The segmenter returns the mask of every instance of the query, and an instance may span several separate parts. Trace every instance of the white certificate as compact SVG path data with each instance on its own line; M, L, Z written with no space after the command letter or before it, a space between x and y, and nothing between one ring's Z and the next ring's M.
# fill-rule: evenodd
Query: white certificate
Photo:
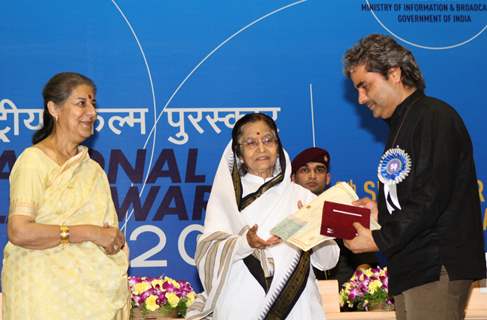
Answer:
M300 209L295 213L289 216L271 229L271 233L305 251L310 249L326 240L333 239L333 237L324 236L320 234L321 227L323 206L325 201L331 201L351 205L353 201L358 200L358 197L354 190L345 182L340 182L328 189L308 204ZM381 229L378 223L370 219L371 230Z

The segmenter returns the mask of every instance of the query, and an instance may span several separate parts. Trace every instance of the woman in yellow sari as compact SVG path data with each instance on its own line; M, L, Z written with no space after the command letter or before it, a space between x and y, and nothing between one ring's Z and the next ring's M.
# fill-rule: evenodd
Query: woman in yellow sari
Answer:
M102 168L89 157L86 147L79 145L91 135L96 118L95 99L96 87L91 80L77 73L59 73L49 80L43 91L44 101L43 127L33 136L33 145L25 150L16 161L10 176L10 203L8 223L8 242L5 248L2 274L3 298L3 320L37 319L56 320L91 319L108 320L128 318L130 305L127 278L128 259L124 237L118 228L118 221L111 197L108 181Z

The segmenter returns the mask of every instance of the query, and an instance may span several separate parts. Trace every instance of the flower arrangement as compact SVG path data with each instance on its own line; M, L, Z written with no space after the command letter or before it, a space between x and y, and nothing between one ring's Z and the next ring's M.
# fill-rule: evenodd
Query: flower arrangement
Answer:
M129 287L131 292L132 308L138 308L143 315L153 312L157 312L164 315L173 314L179 317L184 317L187 309L193 302L196 296L189 282L185 281L177 281L166 276L157 278L145 277L141 277L129 276Z
M365 311L371 310L376 306L380 306L384 309L389 310L394 310L393 300L388 293L388 281L387 268L370 268L363 270L357 270L352 276L349 282L345 283L340 291L340 306L346 309Z

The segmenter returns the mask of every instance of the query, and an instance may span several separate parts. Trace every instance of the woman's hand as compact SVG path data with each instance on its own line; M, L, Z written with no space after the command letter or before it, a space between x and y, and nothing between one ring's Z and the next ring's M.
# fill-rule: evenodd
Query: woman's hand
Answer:
M247 240L249 244L250 247L258 249L265 249L265 248L270 246L275 245L281 242L280 238L274 235L265 240L261 238L257 235L258 226L254 225L248 230L247 235Z
M304 206L301 200L298 200L297 204L298 208L299 209L300 209Z
M36 223L32 217L23 215L11 215L8 219L7 232L9 241L13 244L28 249L41 250L51 248L59 245L60 241L60 229L59 225L45 225Z
M99 228L98 236L95 242L98 245L102 246L107 254L110 255L118 253L123 247L125 243L125 239L123 234L118 228L110 226L106 224L104 226Z
M39 224L35 222L33 218L29 216L19 215L12 215L8 220L8 238L11 243L29 249L33 249L40 250L54 247L60 245L60 225L55 225ZM69 242L74 244L86 241L90 241L104 248L107 254L115 254L123 248L125 243L125 239L123 234L118 228L112 227L106 224L102 227L94 225L69 225Z

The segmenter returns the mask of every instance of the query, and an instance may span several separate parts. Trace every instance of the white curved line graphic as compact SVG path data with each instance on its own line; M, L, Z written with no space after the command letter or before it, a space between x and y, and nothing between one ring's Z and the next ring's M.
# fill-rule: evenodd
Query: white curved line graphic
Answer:
M290 4L277 9L255 20L243 27L239 30L227 38L216 47L201 60L191 71L180 83L177 87L164 106L162 110L159 114L155 122L155 126L156 125L163 113L174 97L189 78L195 73L197 69L217 51L228 42L234 38L239 34L257 23L279 12L305 2L309 0L301 0ZM147 138L148 140L153 133L154 128L152 128Z
M154 87L150 68L143 48L139 40L137 35L130 22L122 10L118 5L115 0L112 0L113 5L115 6L117 10L120 14L130 30L136 42L143 59L149 80L151 90L153 107L153 113L155 119L156 111L156 106L157 106ZM150 168L153 160L154 154L157 135L154 134L153 142L150 157L149 164L148 168ZM125 217L125 221L121 228L126 235L126 226L128 221L133 213L133 208L129 215L126 211ZM147 173L144 179L144 183L140 192L139 191L139 196L141 195L145 187L147 178L148 178L149 170L147 170ZM156 122L154 122L153 129L156 134ZM145 149L147 145L148 138L145 142L143 149Z
M175 96L186 82L196 71L201 65L205 62L217 51L228 42L234 38L239 34L259 22L279 12L305 2L309 0L300 0L287 5L277 9L249 23L227 38L206 55L191 71L179 84L168 100L165 104L154 123L154 125L151 129L144 145L144 149L146 146L148 141L152 135L156 133L155 128L162 115L167 107L171 102ZM122 228L125 228L128 219L133 215L134 209L132 209L125 222ZM146 175L142 188L139 195L141 195L145 187L148 175Z
M314 107L313 88L312 83L310 83L309 86L310 105L311 120L312 134L313 147L316 147L315 127L314 112Z
M385 25L377 16L373 10L371 9L370 11L373 16L383 29L384 29L393 36L398 39L408 44L419 48L431 50L444 50L451 49L462 46L472 41L483 33L487 28L487 24L477 33L470 38L462 42L455 44L447 46L436 47L432 46L427 46L415 43L407 40L401 37L395 33L387 27ZM365 0L365 1L369 7L370 9L371 7L369 0Z

